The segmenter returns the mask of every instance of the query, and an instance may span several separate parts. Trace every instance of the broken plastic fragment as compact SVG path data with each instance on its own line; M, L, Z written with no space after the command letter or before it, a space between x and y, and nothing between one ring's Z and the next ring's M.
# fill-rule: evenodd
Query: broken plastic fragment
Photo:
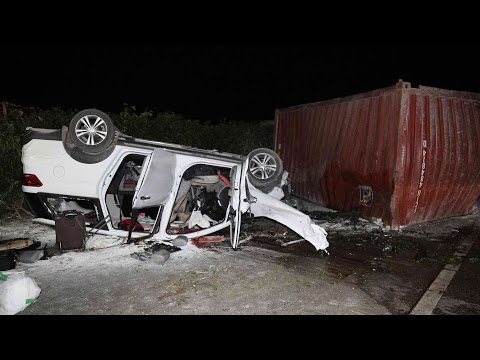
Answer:
M177 247L181 247L186 245L188 242L188 238L185 236L177 236L176 238L171 241L172 245Z
M161 249L153 254L151 258L152 262L156 264L163 265L168 260L170 256L170 252L169 251L165 249Z

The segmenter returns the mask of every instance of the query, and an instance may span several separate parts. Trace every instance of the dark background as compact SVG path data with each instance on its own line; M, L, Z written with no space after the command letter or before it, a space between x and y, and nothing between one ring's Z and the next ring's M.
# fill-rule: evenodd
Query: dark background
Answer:
M0 97L11 102L48 108L52 106L79 109L93 107L112 112L122 111L124 102L136 106L138 110L171 111L189 118L215 122L223 120L243 120L252 121L273 119L274 109L310 102L349 95L395 84L399 78L411 82L412 86L425 85L457 90L480 92L480 58L477 45L335 45L318 43L302 44L283 43L223 44L201 43L171 44L128 44L90 45L82 43L74 45L58 44L7 44L2 47L1 66Z

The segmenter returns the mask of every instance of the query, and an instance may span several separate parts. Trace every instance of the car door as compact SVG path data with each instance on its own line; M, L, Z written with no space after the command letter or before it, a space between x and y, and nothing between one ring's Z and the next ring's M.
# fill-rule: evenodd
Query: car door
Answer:
M145 159L145 163L140 174L135 191L132 204L132 209L138 210L152 207L165 205L169 198L172 192L175 178L176 162L176 155L170 152L162 149L155 149L152 154Z
M241 222L241 208L242 190L244 179L244 168L243 164L240 164L232 169L233 173L231 177L231 197L229 214L230 220L230 239L233 249L237 248L239 239Z

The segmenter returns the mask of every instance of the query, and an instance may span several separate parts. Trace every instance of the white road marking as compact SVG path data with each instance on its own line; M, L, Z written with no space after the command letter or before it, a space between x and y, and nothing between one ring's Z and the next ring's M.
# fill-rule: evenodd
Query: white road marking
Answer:
M455 252L453 256L456 257L459 262L458 264L446 264L419 301L417 303L410 313L412 315L431 315L450 283L457 271L460 269L461 263L466 256L473 244L473 240L466 240L458 247L459 249Z

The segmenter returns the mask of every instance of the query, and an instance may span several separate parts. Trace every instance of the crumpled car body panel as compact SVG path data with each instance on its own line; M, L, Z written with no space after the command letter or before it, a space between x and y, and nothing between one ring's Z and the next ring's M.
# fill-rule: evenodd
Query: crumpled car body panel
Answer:
M257 217L266 217L274 220L286 226L298 234L313 245L318 250L325 250L329 245L329 244L326 238L327 234L325 230L313 222L309 216L282 202L266 194L252 186L250 186L250 194L256 198L256 202L251 204L251 212Z
M133 208L140 210L155 206L159 207L158 216L149 231L150 236L156 239L167 241L176 238L178 234L167 231L172 223L172 215L176 211L175 207L177 195L184 196L186 191L182 177L190 167L200 164L214 168L230 169L230 203L225 215L225 219L208 227L182 235L191 238L207 235L230 226L232 247L237 248L239 238L242 213L250 212L257 217L267 217L287 226L313 245L318 250L325 250L328 246L325 230L312 222L309 216L280 201L282 190L277 188L267 194L256 188L249 182L247 174L248 158L244 156L190 148L146 141L140 145L123 143L117 145L112 154L102 161L94 164L83 164L72 159L65 151L61 141L46 139L32 139L22 148L22 158L24 173L36 175L44 185L40 187L22 186L23 193L31 195L36 195L53 216L52 209L48 207L45 199L55 197L81 200L81 204L85 207L85 200L91 201L100 221L111 217L113 200L106 198L117 173L128 156L136 156L143 159L143 164L140 160L136 167L142 166L131 204ZM97 232L101 234L120 236L126 236L126 231L113 227L113 222L110 218ZM131 238L138 238L145 234L133 233ZM51 224L52 219L43 221Z

